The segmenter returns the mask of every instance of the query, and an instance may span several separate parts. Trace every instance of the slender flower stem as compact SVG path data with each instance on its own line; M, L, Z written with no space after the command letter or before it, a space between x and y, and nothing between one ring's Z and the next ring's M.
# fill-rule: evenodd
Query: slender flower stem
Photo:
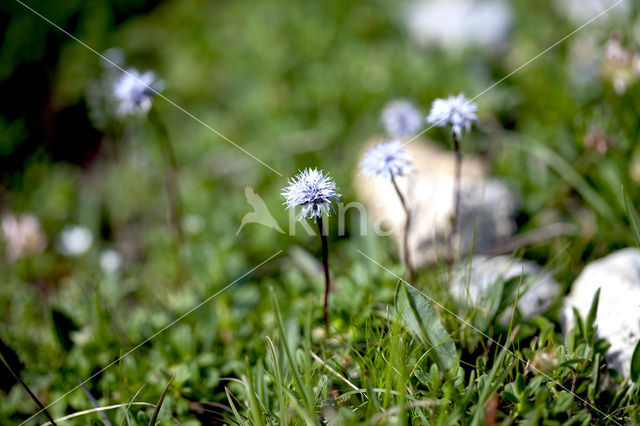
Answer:
M177 180L178 172L177 160L171 143L166 125L157 111L155 107L151 107L148 117L157 133L166 155L165 186L169 203L169 219L173 230L176 234L180 246L183 240L181 198Z
M450 267L454 263L455 257L454 240L458 233L458 228L460 204L461 169L462 167L462 155L460 149L459 135L455 132L453 132L453 137L455 157L454 176L454 209L452 218L450 234L448 240L447 262Z
M154 106L149 111L148 118L156 132L165 152L166 159L165 164L164 183L167 195L169 207L169 219L170 225L175 236L174 243L176 255L176 261L177 271L175 279L177 285L184 281L185 271L180 252L184 241L184 234L182 228L182 214L181 199L178 181L178 168L175 153L170 139L168 130L164 121Z
M410 257L409 245L408 243L410 230L411 220L411 214L407 203L403 195L398 186L394 175L391 176L391 181L396 192L399 198L403 208L405 212L406 217L403 236L403 258L409 277L409 279L412 283L414 278L414 273Z
M323 223L321 216L317 217L318 228L322 243L322 247L323 269L325 277L325 285L323 307L323 319L325 328L328 334L329 329L328 322L328 300L330 289L330 279L328 261L328 245L327 236L325 235Z

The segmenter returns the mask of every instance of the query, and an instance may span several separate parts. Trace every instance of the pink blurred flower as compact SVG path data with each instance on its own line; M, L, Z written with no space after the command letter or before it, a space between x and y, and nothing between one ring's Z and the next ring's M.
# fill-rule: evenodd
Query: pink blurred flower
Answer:
M33 253L41 253L45 248L47 244L47 240L45 235L41 229L38 219L31 213L26 213L19 215L10 213L3 215L1 221L1 230L6 243L6 252L9 259L14 261Z

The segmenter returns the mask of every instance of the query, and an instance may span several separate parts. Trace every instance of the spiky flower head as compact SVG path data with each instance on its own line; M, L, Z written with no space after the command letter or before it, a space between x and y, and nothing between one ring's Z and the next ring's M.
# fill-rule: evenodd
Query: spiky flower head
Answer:
M282 196L286 199L284 203L287 209L293 209L298 206L302 208L299 220L303 218L308 219L314 218L316 220L325 213L328 214L332 210L331 203L338 200L341 196L337 191L336 185L332 178L321 170L316 169L306 168L298 173L294 178L289 179L287 187L283 188Z
M134 68L130 68L119 77L115 82L113 88L113 93L115 98L119 103L116 113L121 116L132 115L146 114L152 106L152 99L154 94L161 90L161 83L156 79L155 75L152 71L148 71L141 73Z
M390 181L395 176L403 176L413 170L410 156L405 150L400 141L394 140L381 143L373 147L366 151L360 163L361 173L370 177L379 176Z
M477 110L477 105L466 98L461 92L458 96L451 96L446 99L436 99L433 103L430 112L427 118L427 123L441 127L450 126L455 136L459 137L463 128L469 131L473 122L477 121L477 117L475 113Z
M387 104L382 113L381 118L386 131L389 136L395 138L404 138L414 135L419 128L422 122L422 116L413 105L413 104L405 100L396 100Z

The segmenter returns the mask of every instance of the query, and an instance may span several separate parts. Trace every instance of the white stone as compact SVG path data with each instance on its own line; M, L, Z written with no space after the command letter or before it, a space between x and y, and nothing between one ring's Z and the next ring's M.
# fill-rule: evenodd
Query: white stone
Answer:
M444 48L462 48L468 45L497 49L504 47L512 24L512 12L510 4L503 0L419 0L410 5L406 14L406 24L413 39L420 45L438 45Z
M630 16L630 1L608 0L555 0L555 6L561 11L570 19L576 23L583 24L593 19L602 14L597 20L599 23L603 24L618 17Z
M609 365L622 373L627 378L630 374L630 363L632 355L640 337L640 250L635 248L628 248L616 252L596 261L589 263L573 284L570 294L565 299L565 304L562 314L562 322L565 333L573 326L573 307L575 307L583 318L587 317L596 289L601 288L596 319L597 329L597 335L606 339L611 345L605 357Z
M82 255L90 249L93 241L93 236L90 230L84 226L76 225L67 225L58 235L56 241L56 248L58 252L64 255L73 257Z
M504 282L511 280L518 280L519 289L518 304L518 309L524 319L528 319L543 312L550 307L554 300L559 294L561 290L560 284L555 280L550 272L544 270L534 262L513 258L509 256L502 256L490 257L479 255L474 255L472 261L457 268L452 278L451 292L454 297L468 306L481 306L486 304L485 296L492 285L500 280ZM507 324L510 317L510 312L506 319Z
M454 206L454 156L452 152L444 151L424 141L416 140L406 145L406 150L413 160L414 172L405 177L398 178L398 185L405 196L412 212L412 219L409 246L412 262L415 266L430 264L443 257L446 252L445 242L451 230L451 219ZM476 253L492 248L495 244L511 236L516 230L514 216L518 206L517 199L501 181L487 178L486 166L482 160L466 154L463 158L461 186L461 200L458 237L455 241L457 249L462 254L466 253L473 247ZM405 213L391 183L384 180L358 175L355 179L355 186L359 196L367 208L367 213L374 226L374 230L385 230L400 242L404 227Z
M122 265L122 258L120 254L115 250L111 249L106 249L101 252L99 261L102 269L107 275L114 275L118 273Z

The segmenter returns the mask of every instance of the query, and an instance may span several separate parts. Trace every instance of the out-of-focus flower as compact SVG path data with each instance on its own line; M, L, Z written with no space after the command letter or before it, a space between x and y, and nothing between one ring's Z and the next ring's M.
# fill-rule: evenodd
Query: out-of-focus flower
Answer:
M113 92L114 96L119 103L117 110L117 114L122 116L146 114L152 106L152 99L154 94L161 90L161 85L157 80L154 73L150 71L142 73L131 67L117 79L113 87Z
M90 342L92 338L93 338L95 334L93 330L90 326L84 326L79 330L75 331L71 333L71 338L73 342L79 346L83 346Z
M120 269L122 265L122 258L120 254L116 250L110 249L106 249L101 252L99 261L102 269L107 275L113 275L117 273Z
M413 104L405 100L396 100L389 103L383 110L381 118L386 131L389 136L395 138L403 138L412 136L419 128L422 122L422 117Z
M196 235L201 234L205 230L206 226L206 222L201 216L192 214L186 214L183 219L183 227L186 232L192 235Z
M67 225L58 235L56 239L56 248L58 252L66 256L73 256L71 257L79 256L87 252L90 248L93 241L93 236L90 230L84 226L76 225Z
M605 46L604 50L602 66L602 74L605 79L611 81L617 94L624 94L629 86L636 82L640 76L640 56L631 50L623 46L620 39L614 36L609 39Z
M338 200L341 196L337 191L336 185L332 178L327 175L321 170L306 168L288 181L289 185L283 189L282 195L285 197L285 204L287 209L293 209L298 206L302 208L300 219L304 218L309 219L313 218L316 219L330 212L332 202Z
M595 152L600 155L606 154L608 147L611 143L606 135L600 127L593 125L586 134L584 138L584 143L586 148Z
M455 136L459 137L463 128L469 131L473 122L477 121L477 117L475 113L477 109L477 105L465 98L462 93L457 96L451 96L446 99L436 99L433 103L429 114L426 121L430 124L442 127L450 126Z
M2 234L6 242L7 255L10 260L14 261L33 253L40 253L45 249L47 242L46 236L42 231L38 220L32 213L26 213L19 215L9 213L2 216L1 223Z
M533 368L538 372L546 373L558 367L560 363L554 352L550 351L537 351L535 354L534 359L532 363Z
M508 2L501 0L487 0L483 1L471 0L418 0L408 8L406 15L406 24L413 39L420 45L438 45L446 49L462 48L468 45L500 49L504 46L512 23L512 10Z
M361 173L369 177L379 176L390 181L395 176L403 176L412 171L413 167L411 162L411 158L404 148L400 141L387 141L373 147L366 151L360 163Z

